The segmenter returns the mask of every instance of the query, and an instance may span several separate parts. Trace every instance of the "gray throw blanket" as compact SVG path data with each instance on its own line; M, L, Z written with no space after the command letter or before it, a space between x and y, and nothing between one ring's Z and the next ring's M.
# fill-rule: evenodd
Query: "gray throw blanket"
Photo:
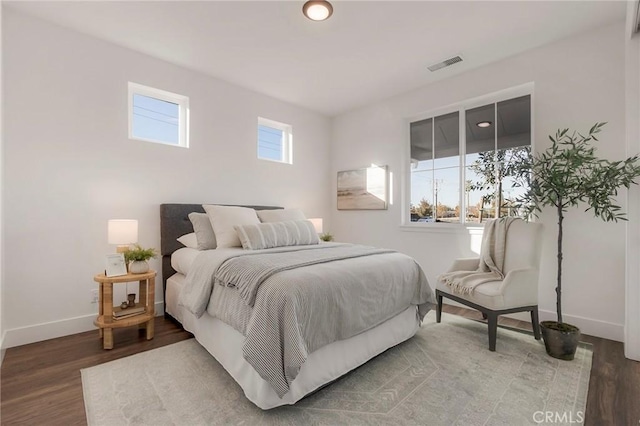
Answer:
M345 245L318 250L280 253L267 253L251 256L245 256L230 258L219 267L214 277L216 283L230 287L236 287L242 298L249 306L253 307L258 289L263 282L274 274L287 270L323 263L359 257L368 256L393 252L392 250L356 245Z
M478 269L474 271L455 271L444 273L438 276L438 280L443 282L452 289L454 293L463 294L473 294L474 289L479 285L487 282L500 280L504 279L503 269L504 263L507 233L509 228L514 221L522 219L511 217L506 217L488 221L485 225L482 242Z

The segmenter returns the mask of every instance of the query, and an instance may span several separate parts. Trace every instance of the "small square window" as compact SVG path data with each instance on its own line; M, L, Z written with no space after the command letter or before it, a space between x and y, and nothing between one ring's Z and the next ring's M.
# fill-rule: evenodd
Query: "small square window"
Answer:
M129 139L140 140L184 147L188 147L188 97L129 82Z
M292 126L259 117L258 122L257 154L259 159L267 160L285 163L292 164Z

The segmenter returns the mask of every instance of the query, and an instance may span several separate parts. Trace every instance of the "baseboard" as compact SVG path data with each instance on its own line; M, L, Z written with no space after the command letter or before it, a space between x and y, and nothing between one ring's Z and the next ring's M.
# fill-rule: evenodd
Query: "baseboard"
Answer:
M577 316L563 314L563 321L581 328L581 333L593 336L606 339L622 342L624 341L624 325ZM539 310L539 316L541 321L557 321L557 315L555 311L551 311Z
M4 350L14 347L65 336L89 331L97 329L93 323L96 317L96 314L92 314L51 322L38 324L6 330L2 343L2 356L4 356ZM155 309L156 316L164 315L164 302L155 302Z
M572 324L580 328L582 333L593 336L616 341L624 342L624 325L598 320L564 314L563 318L565 322ZM539 310L539 317L540 321L553 320L557 320L556 311ZM507 317L527 322L531 321L530 313L525 312L503 315ZM447 304L469 308L463 305L447 299Z
M5 331L0 337L0 366L2 365L6 352L6 350L4 344L6 333Z

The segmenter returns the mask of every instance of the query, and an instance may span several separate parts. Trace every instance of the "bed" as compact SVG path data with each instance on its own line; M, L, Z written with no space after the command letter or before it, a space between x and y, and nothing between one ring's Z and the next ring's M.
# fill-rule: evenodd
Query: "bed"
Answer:
M264 250L223 249L202 251L184 247L176 238L194 231L188 216L192 212L205 212L201 204L163 204L160 209L161 217L161 247L165 313L181 323L196 339L228 372L242 388L247 398L262 409L292 404L350 371L390 348L410 338L417 332L421 320L434 303L433 291L422 280L427 281L418 265L412 273L396 272L405 270L409 262L416 262L404 255L379 250L333 262L326 262L280 272L276 277L293 277L306 282L307 273L329 281L313 288L329 287L338 281L337 268L353 268L354 272L370 268L371 261L394 274L390 280L419 281L412 290L402 290L399 285L393 285L388 297L375 299L403 299L385 315L386 303L380 302L380 309L368 309L366 313L358 316L374 322L360 332L350 334L324 344L324 329L332 327L327 313L318 313L317 305L302 314L299 303L293 308L282 308L285 314L270 315L277 310L263 301L268 297L261 287L275 286L273 276L254 292L252 304L240 295L240 287L213 285L208 291L211 296L201 310L184 301L193 290L197 275L205 269L220 270L228 259L252 262L265 252L272 253L272 257L294 257L303 251L322 253L356 250L355 246L340 244L324 244L316 246L273 248ZM258 327L265 315L284 317L293 315L309 317L306 322L320 326L311 331L299 324L289 328L306 335L296 340L283 340L291 333L284 327L266 325L262 328ZM261 363L252 358L251 353L270 353L283 350L275 358L281 365L282 377L273 378L266 373ZM268 350L247 351L251 339L260 341ZM263 206L242 206L260 210L275 210L281 207ZM264 336L280 328L280 340ZM317 315L327 315L327 321L319 321ZM397 257L402 265L394 266ZM411 298L412 303L406 303L407 297ZM236 307L222 312L228 306ZM286 324L292 321L280 318ZM208 266L216 261L218 266ZM307 338L310 333L314 339Z

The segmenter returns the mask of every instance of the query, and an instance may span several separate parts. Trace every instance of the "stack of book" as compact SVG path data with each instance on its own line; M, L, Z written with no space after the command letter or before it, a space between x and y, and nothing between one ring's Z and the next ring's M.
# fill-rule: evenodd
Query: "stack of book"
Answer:
M141 314L145 312L145 306L139 306L137 307L130 307L126 308L114 307L113 310L113 319L116 320L127 318Z

